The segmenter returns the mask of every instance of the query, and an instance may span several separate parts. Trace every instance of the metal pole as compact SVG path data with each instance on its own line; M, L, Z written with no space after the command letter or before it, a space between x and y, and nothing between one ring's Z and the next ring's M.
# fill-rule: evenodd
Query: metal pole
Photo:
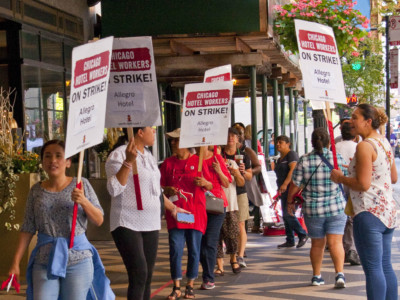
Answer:
M251 84L251 112L252 142L252 149L257 153L257 109L256 88L256 68L255 66L251 66L250 70Z
M386 113L388 117L387 127L386 130L386 136L389 141L390 139L390 61L390 49L389 42L390 44L389 29L389 25L390 27L389 21L389 17L387 14L385 17L386 26L385 30L386 40L386 65L385 69L386 73Z
M283 84L281 84L279 85L280 89L280 94L281 114L280 118L281 120L281 134L284 135L286 134L285 125L285 85Z
M293 88L289 87L291 88L288 88L289 100L289 111L290 129L290 133L291 149L293 150L295 149L294 144L294 118L293 99Z
M262 116L263 124L263 151L265 155L266 161L268 161L269 157L269 149L268 144L269 146L268 135L268 104L267 83L267 79L265 75L262 75L262 112L263 118Z
M299 153L299 149L298 134L298 96L298 92L296 89L294 92L294 140L293 144L295 145L295 148L294 148L297 153Z
M165 143L164 128L163 124L165 124L165 112L163 100L163 87L161 83L158 85L159 99L160 106L161 112L161 119L162 123L160 127L159 125L157 129L158 147L158 160L162 162L165 158Z
M305 100L303 100L303 104L304 122L304 139L305 143L304 145L305 149L305 153L308 153L308 141L307 130L308 132L307 123L307 101Z
M272 79L273 93L273 107L274 125L274 133L275 139L278 135L279 137L279 126L278 107L278 84L277 79Z
M232 96L231 109L231 124L234 124L235 122L235 104L234 99Z

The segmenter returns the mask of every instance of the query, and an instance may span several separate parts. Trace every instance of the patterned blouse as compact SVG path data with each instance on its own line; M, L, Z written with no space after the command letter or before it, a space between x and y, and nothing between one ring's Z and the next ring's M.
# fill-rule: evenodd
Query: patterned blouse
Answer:
M293 173L292 179L295 185L299 187L306 184L311 176L311 180L302 194L305 201L302 206L302 212L308 217L329 217L338 215L344 212L345 200L338 184L331 181L330 177L331 171L328 166L324 163L316 152L313 151L300 157L299 161ZM347 176L347 169L342 167L345 163L341 155L337 153L337 158L339 167ZM323 150L323 154L333 166L333 157L332 152L325 148ZM317 171L312 175L313 171L318 167Z
M126 185L121 185L116 176L126 158L126 144L114 150L108 158L106 163L107 183L107 188L112 198L110 216L110 231L114 231L117 227L124 227L139 232L161 230L161 206L160 197L161 193L160 180L160 172L157 165L157 161L149 150L145 148L143 154L139 151L136 159L143 210L138 210L132 171L130 171L129 177Z
M27 232L33 234L39 232L54 237L63 237L68 238L70 237L73 208L74 203L71 199L71 194L76 185L76 178L73 178L70 184L60 192L50 192L41 187L41 182L34 185L29 192L26 208L24 222L21 228L21 232ZM82 207L78 204L78 212L75 232L75 236L85 233L87 226L87 217ZM97 197L92 187L86 178L82 178L85 196L92 204L103 212ZM83 259L92 256L91 250L86 250L80 251L69 249L68 265L72 265L78 263ZM52 244L46 244L39 249L35 258L35 263L46 265L48 261Z
M396 204L393 195L391 180L391 164L394 163L394 157L389 143L385 138L377 139L369 138L364 141L368 141L374 145L377 152L377 158L372 164L372 176L370 188L364 192L350 190L350 194L352 201L354 211L356 215L364 211L368 211L381 220L386 227L393 228L396 226ZM356 177L356 157L354 157L349 166L349 173L350 177Z

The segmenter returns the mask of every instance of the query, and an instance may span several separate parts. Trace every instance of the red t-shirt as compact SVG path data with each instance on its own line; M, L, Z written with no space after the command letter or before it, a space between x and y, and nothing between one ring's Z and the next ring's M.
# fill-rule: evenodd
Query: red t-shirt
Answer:
M181 197L173 203L178 207L180 207L192 213L195 221L193 224L187 224L178 222L172 217L170 212L166 210L166 218L168 230L175 228L182 229L194 229L200 231L204 234L207 226L206 202L205 197L204 190L194 184L194 179L197 175L199 158L197 155L193 155L185 160L180 160L174 156L166 159L161 166L160 170L161 174L161 186L165 187L170 186L181 189L185 192L186 199ZM211 181L211 177L207 168L203 168L203 175L206 180Z
M213 189L211 191L216 197L221 198L224 200L224 207L228 207L228 203L224 190L222 189L221 182L218 175L212 166L212 163L215 162L214 156L204 161L203 162L203 168L206 166L208 169L211 176L211 180L210 180L213 185ZM218 154L216 154L216 156L220 164L221 169L224 174L228 179L230 183L232 182L232 178L230 173L226 166L225 162L222 156Z

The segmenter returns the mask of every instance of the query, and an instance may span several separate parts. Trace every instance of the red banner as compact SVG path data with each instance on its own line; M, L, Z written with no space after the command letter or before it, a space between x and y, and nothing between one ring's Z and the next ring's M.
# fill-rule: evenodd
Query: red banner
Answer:
M299 44L302 49L328 53L335 55L336 53L336 49L335 42L332 36L318 32L314 32L305 30L299 30L299 40L300 38Z
M74 77L74 88L77 88L103 78L107 77L109 65L108 66L110 52L108 50L97 55L83 59L77 61L75 66Z

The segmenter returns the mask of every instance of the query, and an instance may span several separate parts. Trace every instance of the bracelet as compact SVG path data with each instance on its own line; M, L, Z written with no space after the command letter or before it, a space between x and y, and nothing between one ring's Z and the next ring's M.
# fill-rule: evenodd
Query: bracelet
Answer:
M128 161L124 161L123 163L123 167L124 166L129 169L132 170L132 164L127 162Z

